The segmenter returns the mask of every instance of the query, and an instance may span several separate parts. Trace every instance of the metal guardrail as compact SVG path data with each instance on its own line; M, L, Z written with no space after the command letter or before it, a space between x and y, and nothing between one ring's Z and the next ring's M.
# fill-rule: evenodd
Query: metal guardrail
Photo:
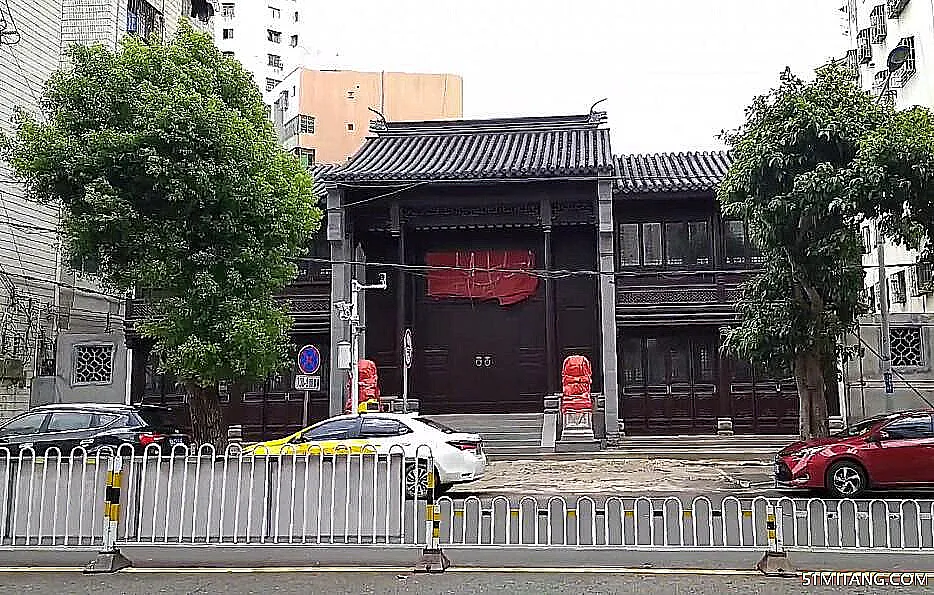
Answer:
M15 455L0 448L0 545L15 547L95 547L103 545L113 520L118 524L112 538L119 544L171 545L176 544L242 545L287 543L407 546L427 544L431 534L425 529L425 489L416 490L413 481L434 465L430 449L419 446L415 457L407 456L399 446L380 454L368 447L359 450L318 448L316 454L255 455L241 452L237 446L219 455L210 446L193 453L180 446L167 455L152 446L137 455L128 448L92 453L79 449L66 456L54 449L42 457L28 450ZM116 503L108 499L115 488L120 497ZM117 504L116 513L111 519L111 504Z
M435 498L432 452L425 445L407 453L399 446L379 455L371 446L357 449L317 447L314 452L253 455L235 445L220 455L209 446L194 452L180 446L165 454L152 445L140 454L126 448L89 453L80 448L66 456L53 449L41 457L28 450L14 455L0 448L0 546L17 549L61 547L97 550L108 556L119 554L120 545L142 545L166 547L192 545L233 546L270 544L423 548L422 569L443 570L448 562L441 549L514 548L638 551L755 551L784 556L786 552L841 552L854 551L934 553L934 502L913 500L843 500L839 501L727 497L718 502L702 496L686 501L676 498L507 498ZM100 566L115 568L110 560Z

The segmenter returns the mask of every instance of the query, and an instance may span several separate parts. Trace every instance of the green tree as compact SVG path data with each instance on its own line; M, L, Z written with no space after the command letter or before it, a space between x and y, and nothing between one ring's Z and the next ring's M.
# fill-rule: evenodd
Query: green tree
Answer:
M295 261L318 226L321 215L314 202L310 175L295 158L280 147L253 78L236 61L221 55L209 36L196 32L184 21L175 39L166 44L127 38L115 54L101 47L74 46L68 50L71 66L55 73L43 88L41 120L22 113L17 117L15 137L4 139L4 155L38 201L63 204L62 232L70 257L98 261L101 281L115 290L156 289L161 297L153 299L154 314L138 327L161 354L161 370L179 378L188 388L194 440L223 447L227 440L216 387L220 381L254 381L282 366L286 360L290 319L273 298L296 274Z
M828 433L825 378L836 378L836 361L843 352L843 337L857 327L857 317L866 310L861 298L864 274L861 264L860 215L850 187L854 163L861 141L880 126L891 114L886 108L877 106L869 95L858 89L845 69L832 65L819 69L814 80L806 83L786 69L778 87L752 101L741 128L723 135L735 159L718 193L725 215L743 217L749 224L751 238L760 248L764 257L763 270L743 284L738 326L728 333L724 348L735 355L761 365L775 374L793 372L799 397L800 437L822 436Z
M868 135L861 144L850 188L860 211L877 222L879 228L898 243L921 252L921 258L930 262L934 261L934 181L934 115L927 108L916 107L896 113L880 127Z

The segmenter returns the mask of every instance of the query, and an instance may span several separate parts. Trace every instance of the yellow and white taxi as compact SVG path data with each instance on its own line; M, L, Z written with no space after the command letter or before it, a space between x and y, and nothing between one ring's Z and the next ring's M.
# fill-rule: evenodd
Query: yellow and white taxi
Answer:
M265 455L298 455L367 454L387 454L401 449L407 459L425 458L429 448L433 459L439 491L443 491L455 484L473 481L482 477L486 470L487 462L480 435L460 432L428 418L418 416L386 413L368 413L355 415L342 415L325 420L280 439L246 445L243 450L244 454ZM406 479L407 485L422 486L427 478L414 475L424 475L425 469L414 466L410 469L412 477Z

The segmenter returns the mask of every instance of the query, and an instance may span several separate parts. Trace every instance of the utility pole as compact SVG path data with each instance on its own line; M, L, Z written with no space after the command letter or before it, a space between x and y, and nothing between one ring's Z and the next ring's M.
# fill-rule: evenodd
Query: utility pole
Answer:
M349 321L351 328L350 353L351 390L352 414L357 414L359 405L359 338L365 327L360 324L359 313L359 302L361 297L366 290L384 290L388 288L386 273L379 273L379 283L372 285L361 285L355 278L351 282L351 302L340 301L334 304L338 309L341 320Z
M885 260L884 235L877 225L876 230L876 241L879 287L879 293L881 320L881 336L882 358L881 365L885 390L885 412L890 413L893 409L893 397L894 389L892 383L891 356L889 309L889 296Z

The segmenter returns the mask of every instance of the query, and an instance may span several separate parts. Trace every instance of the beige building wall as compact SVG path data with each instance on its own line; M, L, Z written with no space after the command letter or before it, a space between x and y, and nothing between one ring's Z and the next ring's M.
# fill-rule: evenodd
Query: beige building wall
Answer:
M324 71L302 69L288 78L278 88L291 95L295 86L293 98L297 114L314 117L314 134L299 134L287 146L314 149L316 163L338 163L344 161L359 149L368 133L369 122L377 117L368 107L379 110L389 120L420 120L455 119L463 117L463 80L459 75L388 72Z

